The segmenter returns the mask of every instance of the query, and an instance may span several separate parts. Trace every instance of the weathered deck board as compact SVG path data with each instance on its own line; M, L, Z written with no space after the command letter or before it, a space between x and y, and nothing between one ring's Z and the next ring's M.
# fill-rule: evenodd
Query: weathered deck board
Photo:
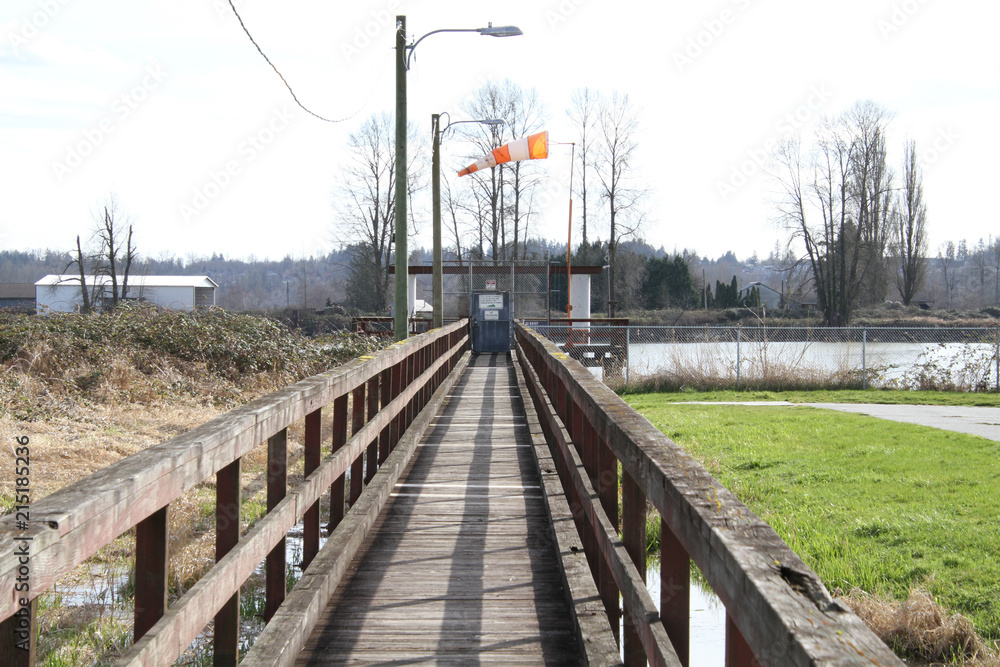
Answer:
M401 479L364 548L354 560L296 665L362 664L500 664L580 664L578 641L552 544L541 485L533 459L530 435L513 371L504 355L476 356L422 440L408 471Z

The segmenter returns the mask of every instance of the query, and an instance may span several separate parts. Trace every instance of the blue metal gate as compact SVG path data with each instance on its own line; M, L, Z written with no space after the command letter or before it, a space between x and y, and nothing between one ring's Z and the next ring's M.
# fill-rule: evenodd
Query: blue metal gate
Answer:
M507 292L488 291L484 292L473 292L470 300L472 328L472 343L474 352L508 352L511 348L510 294Z

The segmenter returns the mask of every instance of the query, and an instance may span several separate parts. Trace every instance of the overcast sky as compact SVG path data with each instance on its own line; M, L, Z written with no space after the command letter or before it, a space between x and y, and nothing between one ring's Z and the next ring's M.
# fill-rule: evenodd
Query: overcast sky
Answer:
M305 256L329 251L334 245L332 195L348 137L370 113L393 110L393 26L395 14L406 14L409 33L416 37L435 29L517 24L524 36L500 39L472 34L436 34L419 45L409 77L409 118L429 135L431 113L449 111L459 121L461 101L486 80L508 78L536 90L548 109L551 140L572 141L565 111L574 88L627 92L640 113L638 172L650 193L644 237L653 245L715 257L731 249L741 258L769 252L786 234L773 223L772 185L763 173L770 145L799 132L807 140L821 115L839 113L859 99L873 99L894 113L890 146L897 171L905 138L915 139L923 160L932 250L941 242L1000 235L994 200L1000 152L1000 3L986 0L846 0L834 3L797 0L719 0L714 2L571 0L321 2L317 0L242 0L236 3L249 30L310 110L344 122L324 123L301 111L240 28L226 0L133 1L117 0L2 0L0 21L0 249L70 249L77 233L87 235L97 210L112 192L134 223L140 251L147 255ZM552 203L533 224L534 233L566 241L568 147L553 146L546 166ZM453 134L443 146L444 165L455 168L472 149ZM429 206L423 205L420 235L413 245L430 245Z

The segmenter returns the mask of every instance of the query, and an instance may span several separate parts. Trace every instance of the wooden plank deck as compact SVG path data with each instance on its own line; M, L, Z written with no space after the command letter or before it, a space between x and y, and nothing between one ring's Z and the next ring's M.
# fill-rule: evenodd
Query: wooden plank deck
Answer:
M300 665L367 664L582 664L579 646L551 538L547 517L523 407L509 355L475 355L425 436L364 548L359 552L296 663Z

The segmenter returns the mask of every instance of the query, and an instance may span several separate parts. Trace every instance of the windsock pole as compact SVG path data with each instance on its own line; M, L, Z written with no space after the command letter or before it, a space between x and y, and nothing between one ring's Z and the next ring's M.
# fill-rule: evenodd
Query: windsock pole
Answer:
M571 165L570 176L569 199L568 239L567 242L567 318L572 320L571 285L571 250L572 228L573 177L575 162L575 142L571 144ZM570 327L573 322L569 322Z

